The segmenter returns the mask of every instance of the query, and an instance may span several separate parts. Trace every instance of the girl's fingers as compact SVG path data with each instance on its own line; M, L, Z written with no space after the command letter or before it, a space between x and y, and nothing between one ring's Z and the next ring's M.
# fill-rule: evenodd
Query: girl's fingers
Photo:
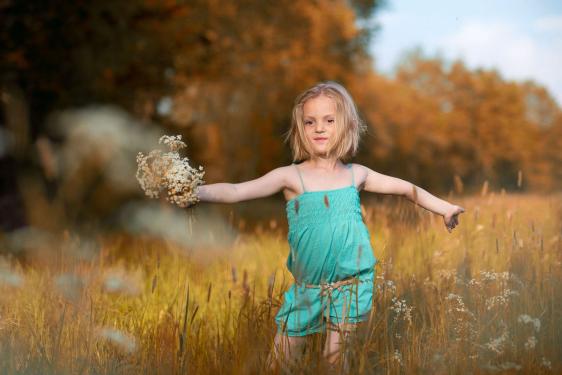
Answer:
M459 223L459 219L458 217L460 213L464 212L464 210L462 207L458 207L458 208L457 212L452 215L449 220L445 222L447 230L449 231L449 234Z
M455 228L458 224L458 218L455 216L453 216L450 221L448 226L449 226L451 230Z

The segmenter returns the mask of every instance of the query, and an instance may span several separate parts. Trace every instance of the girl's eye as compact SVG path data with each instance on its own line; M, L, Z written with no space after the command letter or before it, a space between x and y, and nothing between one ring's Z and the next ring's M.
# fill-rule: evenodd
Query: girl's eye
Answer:
M307 125L311 125L312 123L312 121L305 121L304 124Z
M334 119L330 119L329 118L328 123L334 123L335 120Z

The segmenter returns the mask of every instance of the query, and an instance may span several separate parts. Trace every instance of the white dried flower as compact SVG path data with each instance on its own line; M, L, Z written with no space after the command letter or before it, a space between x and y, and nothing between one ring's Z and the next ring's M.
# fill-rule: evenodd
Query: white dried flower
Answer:
M176 136L163 136L159 139L159 143L168 146L172 151L165 153L160 150L153 150L146 157L143 153L139 152L136 159L138 166L136 177L141 187L147 196L154 198L159 198L165 191L166 195L166 200L181 207L187 207L198 202L197 187L204 183L203 178L205 173L201 165L196 169L190 166L186 157L182 158L177 151L187 146L181 139L181 135Z
M172 136L168 136L164 135L159 139L159 143L167 145L170 149L170 150L174 152L186 147L186 144L182 141L181 140L182 135Z

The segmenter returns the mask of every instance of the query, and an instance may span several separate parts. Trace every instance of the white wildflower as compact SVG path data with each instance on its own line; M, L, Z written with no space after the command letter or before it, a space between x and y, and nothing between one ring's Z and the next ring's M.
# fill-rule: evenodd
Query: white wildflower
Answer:
M450 320L453 324L452 325L453 331L455 335L455 341L472 340L477 334L474 323L476 319L474 314L467 308L461 296L453 293L451 293L446 297L447 305L447 313L451 314Z
M506 328L500 337L493 339L489 342L485 344L485 347L499 355L503 354L504 349L504 345L507 341L509 338L509 334Z
M544 357L542 357L541 362L541 366L546 367L544 368L550 369L552 368L551 361Z
M495 273L486 271L480 271L480 276L481 280L486 281L495 281L496 279Z
M134 352L137 347L136 339L132 336L119 330L110 328L103 328L98 330L97 335L99 337L105 339L110 343L119 349L129 354Z
M188 162L189 158L181 158L178 151L187 145L181 141L181 135L175 136L162 136L159 141L160 144L164 144L170 148L171 152L164 153L160 150L153 150L146 156L139 152L137 156L137 162L138 166L136 177L141 187L147 196L154 198L158 198L163 192L167 192L166 200L181 207L187 207L198 202L197 187L204 183L203 178L205 172L201 166L197 169L190 166Z
M515 363L511 362L506 362L498 365L492 365L491 363L487 363L487 364L483 366L483 368L489 371L494 372L498 372L510 370L519 370L523 367Z
M130 274L122 269L111 269L103 276L103 290L108 293L117 294L121 294L131 296L139 295L141 291L141 282L142 278L138 271L136 274Z
M500 272L499 272L480 271L479 275L481 280L486 282L497 281L506 281L514 279L517 280L519 279L513 274L508 271Z
M486 271L480 271L480 278L484 281L508 280L509 280L511 276L509 272L507 271L499 273Z
M476 279L470 279L468 283L469 286L477 287L481 287L481 283Z
M531 323L533 326L535 331L539 333L541 326L541 321L537 318L533 318L527 314L523 314L518 316L518 322L524 324Z
M412 319L411 312L412 311L414 307L409 307L404 299L400 300L398 298L394 297L392 299L392 304L390 308L396 315L395 314L394 320L395 322L399 319L401 315L403 316L403 320L408 322L410 324L412 323Z
M438 273L438 277L440 278L447 279L451 278L456 277L457 273L458 272L454 269L449 269L447 270L439 270Z
M500 306L504 307L508 304L510 296L514 296L519 295L519 292L513 290L507 289L505 289L500 295L489 298L485 301L486 306L487 310L490 310L496 306Z
M393 281L391 280L386 280L384 284L385 289L390 290L391 293L394 294L396 293L396 287Z
M383 280L382 281L381 283L377 285L377 289L382 291L386 293L388 291L393 295L397 294L396 293L396 287L395 283L391 280L384 280L384 277L376 277Z
M506 362L498 365L499 369L504 371L511 370L521 370L522 367L519 364L511 362Z
M0 264L0 286L3 284L12 287L20 287L22 286L24 282L24 278L20 275L19 274L14 272L7 267L2 267Z
M535 336L530 336L527 340L527 341L524 345L525 349L528 350L534 349L537 343L537 338L536 340Z
M396 361L397 361L400 366L403 366L403 361L402 356L398 349L396 349L394 353L392 358Z
M436 289L437 287L437 283L429 278L430 277L426 277L424 280L423 285L427 287L434 288Z
M462 313L466 313L468 315L472 316L474 314L467 309L461 296L453 293L450 293L446 298L446 300L451 301L447 311L450 313L458 312Z

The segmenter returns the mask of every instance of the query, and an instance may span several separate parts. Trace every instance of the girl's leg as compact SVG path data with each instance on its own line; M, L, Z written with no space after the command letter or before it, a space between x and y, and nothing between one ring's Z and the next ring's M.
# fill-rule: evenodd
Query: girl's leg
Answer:
M357 324L348 323L346 324L329 324L328 327L326 339L324 347L324 356L332 366L336 366L343 363L343 370L347 371L346 367L348 366L347 359L344 354L340 353L345 340L357 329Z
M270 371L274 369L279 361L284 362L287 360L294 362L298 361L302 355L306 337L299 337L289 336L277 333L274 339L274 346L269 354L267 362Z

